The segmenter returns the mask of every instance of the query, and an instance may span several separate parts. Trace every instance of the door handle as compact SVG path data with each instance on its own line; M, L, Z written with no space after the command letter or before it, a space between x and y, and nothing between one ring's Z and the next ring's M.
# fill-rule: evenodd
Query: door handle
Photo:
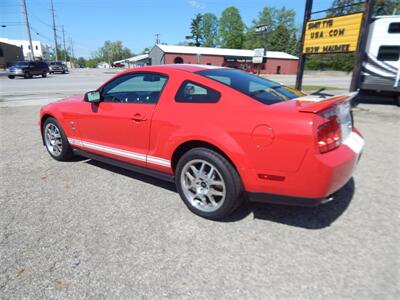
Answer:
M136 121L134 122L139 122L146 121L147 119L146 117L138 113L136 114L132 117L132 120Z

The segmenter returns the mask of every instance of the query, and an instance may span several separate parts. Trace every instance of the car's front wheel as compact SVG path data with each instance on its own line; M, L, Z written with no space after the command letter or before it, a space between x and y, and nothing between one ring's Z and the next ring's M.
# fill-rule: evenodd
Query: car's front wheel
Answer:
M8 75L9 80L10 79L14 79L16 77L13 75Z
M206 148L196 148L189 151L182 156L178 162L175 174L175 180L178 192L189 209L196 214L204 218L216 220L225 218L237 208L241 202L243 196L242 193L243 190L239 174L229 161L224 157L216 152Z
M44 78L48 77L47 76L47 72L45 71L43 71L42 76Z
M50 117L45 120L42 128L42 132L44 141L46 148L49 153L55 160L62 161L67 161L73 156L72 151L65 134L64 131L58 122L54 118Z

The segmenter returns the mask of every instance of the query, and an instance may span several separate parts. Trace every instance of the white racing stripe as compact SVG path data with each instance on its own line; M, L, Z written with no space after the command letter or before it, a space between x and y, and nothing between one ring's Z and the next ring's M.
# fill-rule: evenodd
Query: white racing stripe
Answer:
M347 139L342 143L347 146L357 154L359 154L362 150L364 146L365 143L363 138L355 132L351 132Z
M124 150L110 147L93 143L71 138L67 138L70 144L87 148L123 157L130 158L135 160L147 162L155 165L159 165L165 167L171 167L171 163L169 160L161 158L143 154Z

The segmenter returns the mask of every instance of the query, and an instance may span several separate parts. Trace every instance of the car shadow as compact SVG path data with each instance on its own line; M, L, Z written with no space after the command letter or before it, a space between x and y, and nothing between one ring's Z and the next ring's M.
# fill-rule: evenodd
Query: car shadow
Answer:
M146 183L154 185L165 189L170 191L177 192L175 185L172 183L168 182L155 178L128 170L118 167L111 165L98 161L90 159L89 159L85 162L93 166L95 166L124 176L129 177L133 179L142 181Z
M246 202L230 216L223 222L234 222L242 219L251 214L253 215L254 219L266 220L291 226L309 229L321 229L329 226L341 216L348 207L355 193L355 183L352 177L340 190L336 192L334 200L328 203L320 205L316 207L304 207L290 206L271 204L266 204L251 202Z
M228 217L220 222L237 222L251 215L256 219L274 222L296 227L311 229L321 229L329 226L342 215L349 205L353 197L355 190L355 183L352 177L343 188L335 193L335 198L332 202L314 207L301 207L270 204L264 204L252 202L245 202ZM177 192L175 185L158 179L97 161L88 159L86 163L106 170L160 187L170 191Z

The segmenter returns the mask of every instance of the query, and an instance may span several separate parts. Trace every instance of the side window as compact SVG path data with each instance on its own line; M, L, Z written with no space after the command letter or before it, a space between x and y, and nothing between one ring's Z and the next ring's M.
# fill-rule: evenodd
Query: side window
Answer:
M398 61L400 57L400 46L381 46L379 49L378 56L378 60L383 61Z
M158 100L165 84L167 80L167 77L163 75L152 73L143 73L139 74L132 74L122 75L106 85L102 90L102 95L104 102L130 103L145 104L155 104Z
M388 31L390 33L400 33L400 22L395 22L397 23L390 23Z
M184 81L180 87L175 97L176 102L197 103L213 103L217 102L220 98L220 93L208 87L189 81Z

